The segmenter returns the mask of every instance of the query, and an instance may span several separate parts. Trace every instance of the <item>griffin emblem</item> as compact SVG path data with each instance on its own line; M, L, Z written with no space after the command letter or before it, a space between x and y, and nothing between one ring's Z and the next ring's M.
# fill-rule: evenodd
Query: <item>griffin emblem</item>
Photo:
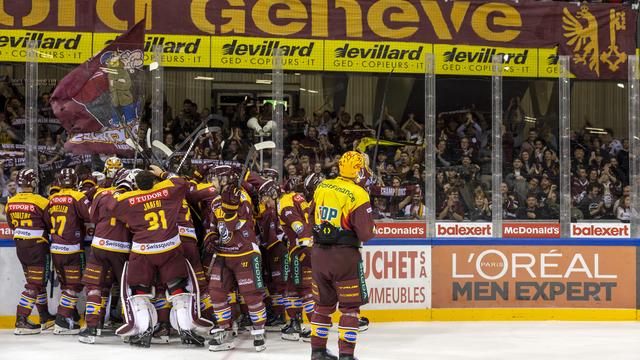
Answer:
M598 76L600 75L599 58L599 53L598 24L594 15L589 10L587 5L582 5L575 16L565 7L563 10L564 15L563 20L564 37L568 39L567 45L572 46L574 54L573 59L574 63L587 65L591 71L595 71ZM582 23L586 20L586 26Z

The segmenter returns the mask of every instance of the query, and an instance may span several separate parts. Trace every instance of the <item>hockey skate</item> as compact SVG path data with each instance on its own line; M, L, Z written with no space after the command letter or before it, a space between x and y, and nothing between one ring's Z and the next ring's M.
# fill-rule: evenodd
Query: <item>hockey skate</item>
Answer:
M282 329L286 324L284 314L280 314L279 316L273 316L273 315L268 319L266 323L265 328L267 332L280 332Z
M41 330L44 331L49 329L53 327L55 323L56 316L47 312L45 313L40 315L40 322Z
M209 351L217 352L218 351L227 351L235 348L233 341L233 335L231 330L225 329L216 328L212 329L210 334L214 337L209 342Z
M338 360L338 357L330 352L329 350L325 349L321 350L312 350L311 359L312 360Z
M80 327L78 323L71 318L66 318L59 314L56 317L53 333L57 335L76 335L80 333Z
M240 333L244 332L249 331L252 329L252 323L250 318L248 314L243 313L238 320L238 332Z
M130 345L133 346L146 348L150 348L153 330L152 328L148 328L144 333L139 334L130 336L128 340Z
M169 324L163 322L159 322L155 327L152 337L151 343L156 344L165 344L169 343L170 339L171 328Z
M28 335L39 334L41 331L41 326L30 321L27 316L23 315L19 315L21 316L17 316L14 333L16 335Z
M363 332L367 330L368 330L369 324L369 319L365 317L360 317L359 320L359 332Z
M257 352L260 352L266 350L265 334L265 330L263 329L255 329L250 331L254 339L253 341L254 347Z
M204 347L205 339L201 336L197 335L194 330L180 330L180 334L181 340L183 345L194 345L198 347Z
M310 331L302 328L299 318L292 318L286 326L282 328L281 333L282 333L281 337L283 340L294 341L298 341L302 338L306 342L305 337L310 340Z
M95 342L95 338L99 335L97 327L90 327L88 326L82 330L79 334L78 341L83 343L90 344L94 344Z
M339 359L340 360L358 360L354 355L350 354L349 355L345 354L340 354Z

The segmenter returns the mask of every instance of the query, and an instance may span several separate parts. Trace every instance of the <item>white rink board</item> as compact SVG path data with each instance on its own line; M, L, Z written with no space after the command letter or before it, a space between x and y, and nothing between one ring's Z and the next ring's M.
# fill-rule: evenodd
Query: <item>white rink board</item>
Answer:
M3 296L0 302L0 316L15 316L16 308L20 294L24 289L25 278L20 264L17 257L15 247L0 247L0 288ZM59 287L55 287L54 297L49 300L49 310L55 313L59 296ZM33 314L37 314L36 309ZM2 359L2 354L0 354L0 359Z
M373 245L363 247L362 253L370 299L370 303L362 308L365 310L406 309L425 309L431 307L431 246L397 245ZM14 247L2 247L0 251L0 287L5 295L0 303L0 316L14 316L20 292L23 290L24 278L21 267L16 255ZM49 300L50 310L55 311L60 288L56 287L53 298ZM374 262L370 272L367 268L367 255Z

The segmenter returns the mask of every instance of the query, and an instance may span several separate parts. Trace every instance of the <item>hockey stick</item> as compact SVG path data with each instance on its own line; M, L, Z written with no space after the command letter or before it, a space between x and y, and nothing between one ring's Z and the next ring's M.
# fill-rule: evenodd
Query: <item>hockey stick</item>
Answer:
M383 94L378 126L376 134L376 142L374 150L374 156L372 161L372 165L371 170L372 168L374 172L376 168L377 155L378 151L382 125L384 113L386 105L386 101L390 79L391 76L395 70L395 66L388 75L386 80L384 93Z
M190 145L179 164L177 169L176 169L175 173L178 174L184 163L189 154L196 142L199 138L200 134L198 134L193 140ZM209 131L209 128L205 127L204 132L206 135Z
M153 140L152 145L159 150L165 154L167 158L171 158L173 155L173 151L167 146L163 143L157 140Z
M174 154L181 151L186 144L188 143L197 135L199 136L202 129L206 126L208 121L205 118L199 125L195 130L191 132L189 136L181 143L178 145L173 153Z
M259 143L254 144L249 150L242 169L241 176L239 177L237 186L240 188L244 179L244 178L249 170L250 166L250 161L251 163L255 154L259 151L267 149L272 149L276 148L275 142L271 141L264 141Z

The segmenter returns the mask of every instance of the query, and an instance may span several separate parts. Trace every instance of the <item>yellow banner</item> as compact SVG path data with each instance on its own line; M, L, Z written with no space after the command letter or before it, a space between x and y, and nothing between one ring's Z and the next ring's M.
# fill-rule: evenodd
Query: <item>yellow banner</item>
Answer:
M283 70L323 70L323 40L257 38L237 37L213 37L211 49L212 68L249 69L260 69L271 70L273 66L274 49L279 48L283 50Z
M559 58L557 48L552 49L538 49L538 77L543 78L559 78ZM570 78L575 78L574 74L570 74Z
M39 45L37 51L38 57L38 61L44 63L81 63L88 59L91 55L92 33L49 32L22 30L3 30L0 34L0 61L7 61L22 62L26 61L28 46L29 41L36 41Z
M432 51L432 45L428 44L397 42L392 43L388 42L345 41L338 41L326 40L325 45L324 71L372 72L382 72L387 73L393 71L397 73L425 73L425 54Z
M487 47L460 45L445 45L435 44L434 48L436 68L436 74L443 75L463 75L488 76L492 75L492 59L494 55L502 55L504 60L502 75L512 77L538 77L538 55L536 49L513 48Z
M201 67L206 68L210 67L210 37L204 36L171 35L157 34L146 34L144 48L145 54L145 64L147 65L153 61L153 50L156 45L162 46L163 50L162 65L169 67ZM93 54L95 54L102 50L105 46L116 38L120 34L114 33L94 33Z

